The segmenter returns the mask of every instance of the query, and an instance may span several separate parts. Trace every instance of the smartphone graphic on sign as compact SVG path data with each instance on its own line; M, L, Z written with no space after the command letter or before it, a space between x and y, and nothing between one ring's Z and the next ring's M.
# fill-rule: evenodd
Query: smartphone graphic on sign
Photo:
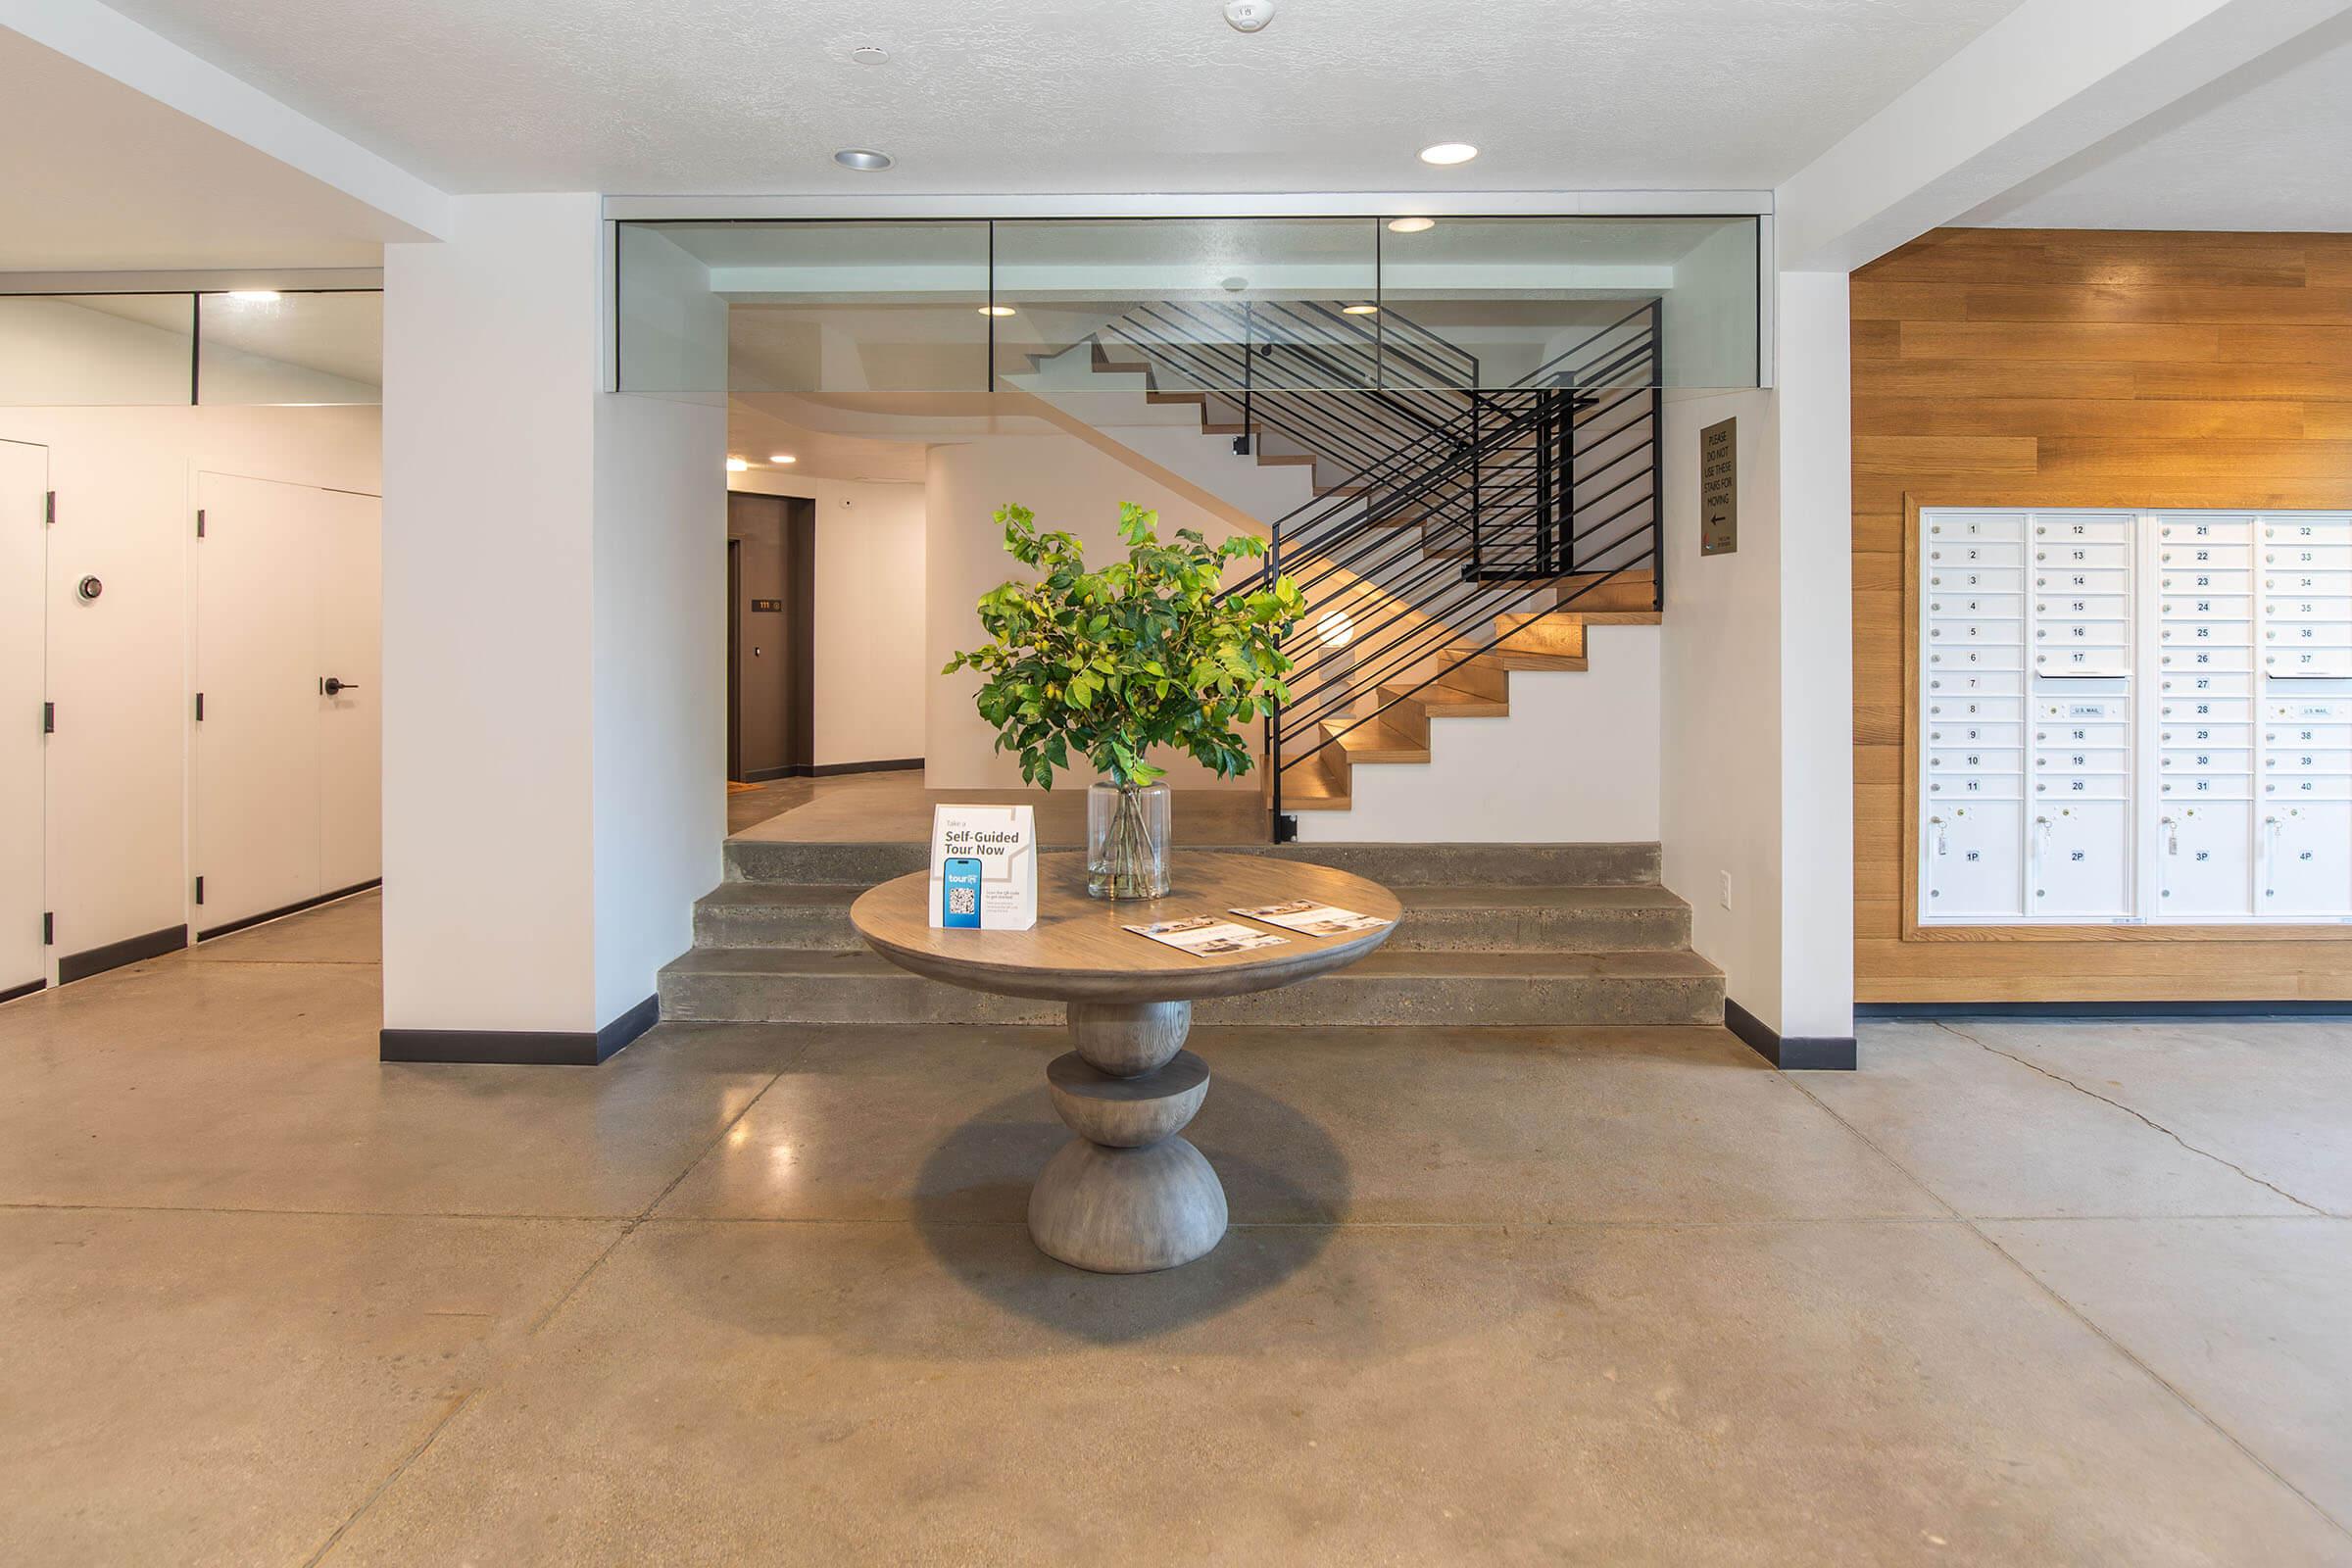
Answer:
M982 864L980 858L969 857L949 857L944 860L942 925L948 928L978 928L981 924L980 910Z

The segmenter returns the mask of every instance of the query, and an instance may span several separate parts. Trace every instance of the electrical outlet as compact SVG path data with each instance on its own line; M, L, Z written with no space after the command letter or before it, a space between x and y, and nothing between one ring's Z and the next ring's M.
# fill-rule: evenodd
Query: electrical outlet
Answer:
M1732 879L1728 871L1719 872L1719 901L1722 907L1727 910L1733 908Z

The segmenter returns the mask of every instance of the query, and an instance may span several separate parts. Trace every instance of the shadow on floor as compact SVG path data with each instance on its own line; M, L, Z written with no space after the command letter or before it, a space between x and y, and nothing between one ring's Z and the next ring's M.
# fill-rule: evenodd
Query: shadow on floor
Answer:
M978 1191L957 1173L1006 1166L1007 1140L1021 1144L1022 1168L1035 1170L1071 1136L1058 1122L1036 1117L1039 1096L1028 1092L1004 1099L951 1132L926 1159L918 1185L915 1224L934 1256L970 1290L1011 1312L1091 1343L1111 1346L1147 1340L1215 1317L1279 1285L1321 1253L1351 1196L1348 1163L1325 1130L1291 1105L1226 1078L1211 1088L1234 1123L1250 1129L1251 1148L1279 1152L1279 1169L1205 1134L1194 1137L1225 1185L1235 1230L1207 1256L1175 1270L1144 1275L1097 1275L1057 1262L1038 1250L1023 1224L972 1223L974 1210L1026 1212L1027 1183L1002 1184L1003 1191ZM1307 1223L1250 1226L1252 1215L1316 1215Z

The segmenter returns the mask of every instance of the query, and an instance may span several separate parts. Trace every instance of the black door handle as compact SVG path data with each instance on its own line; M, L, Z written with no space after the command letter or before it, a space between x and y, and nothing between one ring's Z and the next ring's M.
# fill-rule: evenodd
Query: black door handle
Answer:
M322 692L331 697L347 690L359 689L356 683L345 682L335 677L327 677L321 683Z

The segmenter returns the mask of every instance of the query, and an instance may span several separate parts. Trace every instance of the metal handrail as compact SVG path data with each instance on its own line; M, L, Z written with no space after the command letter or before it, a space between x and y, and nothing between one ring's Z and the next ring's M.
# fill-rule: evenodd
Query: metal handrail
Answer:
M1607 583L1647 568L1654 609L1662 604L1661 301L1645 300L1504 387L1482 388L1475 355L1383 304L1377 325L1319 302L1192 300L1141 304L1097 334L1140 353L1147 367L1240 412L1239 453L1260 453L1259 432L1277 434L1316 463L1318 495L1274 521L1264 565L1237 593L1288 574L1298 585L1305 607L1294 639L1293 689L1318 688L1269 712L1264 735L1277 841L1296 827L1283 808L1285 775L1444 678L1446 671L1497 649ZM1325 640L1317 624L1338 609L1352 622L1344 645ZM1510 629L1487 634L1503 610L1533 611ZM1451 657L1434 672L1413 673L1441 653ZM1343 476L1321 484L1326 464Z

